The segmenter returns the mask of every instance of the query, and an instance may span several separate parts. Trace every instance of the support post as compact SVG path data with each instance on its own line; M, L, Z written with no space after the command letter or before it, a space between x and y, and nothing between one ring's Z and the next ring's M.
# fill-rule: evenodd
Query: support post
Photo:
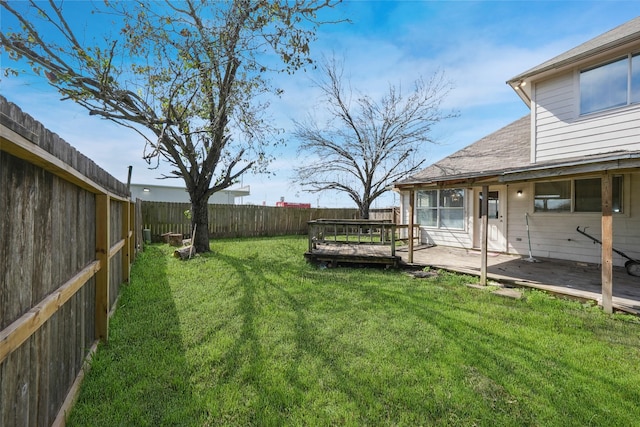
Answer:
M408 263L411 264L413 263L414 253L414 216L415 194L414 190L409 190L409 216L408 239Z
M391 237L391 255L393 258L396 254L396 241L395 237L396 231L396 225L397 224L393 223L390 226L391 234L390 239ZM384 224L383 226L383 231L384 229Z
M612 207L612 190L613 182L611 174L605 173L601 178L602 186L601 190L602 202L602 229L601 233L602 239L602 304L605 313L612 313L613 309L612 304L613 276L612 272L613 234Z
M97 272L95 278L95 332L96 338L107 342L108 334L109 306L109 260L110 238L110 197L106 194L99 194L95 196L96 200L95 206L96 214L96 258L100 263L100 268Z
M482 214L481 237L481 270L480 283L483 287L487 285L487 264L488 260L487 258L488 236L488 207L489 189L487 185L482 186L482 197L481 210Z

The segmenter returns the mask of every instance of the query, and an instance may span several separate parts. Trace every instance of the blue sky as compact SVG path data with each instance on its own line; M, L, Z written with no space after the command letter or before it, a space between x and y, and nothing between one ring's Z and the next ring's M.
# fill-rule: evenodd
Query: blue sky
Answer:
M528 113L528 108L505 82L510 78L575 46L640 15L640 1L602 1L503 1L481 2L451 1L347 1L328 13L327 18L349 18L353 23L326 26L320 29L317 42L312 45L312 53L316 58L333 55L344 60L344 68L353 88L376 98L392 84L408 88L420 76L428 77L442 69L455 86L443 108L459 111L459 116L437 125L433 134L438 144L424 147L422 154L430 164L468 145ZM27 75L17 78L1 78L0 92L5 96L120 180L126 182L128 164L133 166L132 182L181 186L180 180L157 180L164 168L150 170L142 159L143 141L134 132L89 115L70 101L61 102L58 94L41 79ZM301 119L311 112L322 112L317 90L312 84L313 70L292 75L274 75L274 82L286 90L282 98L272 102L269 114L274 123L286 131L287 146L275 152L277 159L271 166L272 176L246 175L242 184L251 186L251 196L243 198L245 203L273 205L282 197L291 202L306 202L325 207L354 206L350 199L335 193L307 194L291 183L291 166L300 163L295 150L296 142L288 136L294 119ZM397 204L397 196L389 194L374 203L374 208ZM11 66L3 52L2 67Z

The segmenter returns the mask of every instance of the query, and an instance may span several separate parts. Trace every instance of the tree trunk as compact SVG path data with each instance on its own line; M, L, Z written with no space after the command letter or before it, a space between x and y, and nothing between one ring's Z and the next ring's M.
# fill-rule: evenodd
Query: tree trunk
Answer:
M360 219L369 219L369 217L370 203L369 203L364 202L359 205L359 213Z
M197 253L201 253L210 251L208 225L208 197L201 197L194 200L192 196L191 209L191 214L192 230L195 226L195 235L192 236L192 245L194 246Z

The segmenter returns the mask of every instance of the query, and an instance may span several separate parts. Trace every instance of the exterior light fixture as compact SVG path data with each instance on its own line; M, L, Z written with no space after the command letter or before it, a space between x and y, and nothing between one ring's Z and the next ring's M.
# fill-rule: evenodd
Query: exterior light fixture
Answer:
M523 192L522 190L518 190L517 192L517 196L520 197L522 197L523 193Z

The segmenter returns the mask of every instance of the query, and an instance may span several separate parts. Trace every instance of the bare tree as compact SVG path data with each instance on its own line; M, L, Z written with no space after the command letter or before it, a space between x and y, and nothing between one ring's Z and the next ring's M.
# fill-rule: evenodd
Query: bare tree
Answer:
M345 193L356 203L361 218L367 219L372 202L387 191L390 184L419 171L426 159L421 154L424 143L433 143L431 132L433 125L457 114L443 112L440 105L453 86L445 78L443 72L437 72L427 82L421 78L416 81L412 92L405 98L400 88L390 85L385 95L378 102L365 94L354 95L349 86L345 89L342 66L335 59L325 60L321 68L323 79L316 82L323 95L322 103L328 114L327 122L320 124L311 115L304 122L295 122L295 136L300 142L298 149L299 158L312 159L296 169L295 179L305 192L318 192L332 190Z
M15 30L3 23L0 40L12 59L26 61L36 73L43 74L62 95L87 109L89 113L134 129L146 140L144 156L150 161L165 160L173 166L171 177L183 178L191 201L192 224L196 231L193 241L197 252L209 251L207 203L211 195L233 184L246 171L264 172L269 160L268 147L279 141L278 132L263 118L267 103L257 101L261 94L279 92L263 77L267 71L285 71L290 73L311 62L309 46L320 23L317 19L318 10L335 5L333 0L240 0L221 2L192 0L156 2L105 2L99 11L108 15L87 15L83 23L70 19L63 6L78 7L72 3L48 1L11 2L0 0L0 6L17 24ZM116 34L104 34L89 45L85 41L95 29L105 26L91 19L106 16L111 21L105 30ZM21 73L17 68L5 69L7 75Z

